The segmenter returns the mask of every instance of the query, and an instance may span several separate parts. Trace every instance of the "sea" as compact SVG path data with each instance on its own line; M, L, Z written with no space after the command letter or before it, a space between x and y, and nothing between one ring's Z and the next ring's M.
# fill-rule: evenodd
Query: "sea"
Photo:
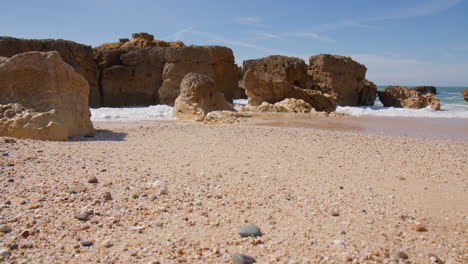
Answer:
M461 94L462 90L468 87L437 87L437 92L436 96L441 100L441 111L434 111L429 107L421 109L410 109L402 108L384 107L377 97L374 106L348 107L338 107L336 111L349 114L355 116L377 116L400 117L442 118L449 118L458 119L456 118L468 119L468 102L466 102ZM160 120L176 120L172 116L173 107L165 105L154 105L145 107L99 108L91 108L91 121L137 121ZM240 99L233 102L235 104L246 105L247 99ZM382 90L387 86L378 86L378 90Z

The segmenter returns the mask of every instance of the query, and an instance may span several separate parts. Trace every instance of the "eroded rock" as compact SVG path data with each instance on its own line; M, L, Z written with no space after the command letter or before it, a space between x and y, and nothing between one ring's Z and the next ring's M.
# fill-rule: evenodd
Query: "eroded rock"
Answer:
M416 109L424 108L430 106L434 110L440 110L440 100L436 96L432 94L422 95L418 92L405 86L387 86L384 91L377 91L380 100L384 106L389 107L409 108Z
M173 116L181 120L190 121L203 121L208 112L225 110L234 111L233 106L226 101L223 94L216 89L213 80L206 75L197 73L188 73L183 79L181 85L181 91L175 102L174 107Z
M19 54L12 57L0 65L0 136L6 136L47 140L65 140L70 137L95 133L90 117L88 102L89 87L87 81L81 76L68 64L63 61L59 53L55 51L47 52L37 52L33 51Z

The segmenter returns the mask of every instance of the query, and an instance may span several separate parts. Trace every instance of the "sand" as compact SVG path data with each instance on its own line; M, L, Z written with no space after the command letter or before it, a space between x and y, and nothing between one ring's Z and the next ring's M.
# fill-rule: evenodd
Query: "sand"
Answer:
M352 131L346 132L286 127L188 124L172 122L143 122L139 123L94 123L99 133L93 138L80 137L68 142L48 142L18 139L13 143L4 143L5 138L0 138L0 223L12 227L10 232L0 234L0 247L8 248L15 242L19 249L2 249L12 254L6 261L21 263L231 263L234 253L242 253L253 257L260 263L403 263L401 251L408 256L407 263L429 263L438 259L447 263L467 263L467 212L468 141L458 140L378 135ZM240 236L236 231L246 223L258 225L264 235L256 238ZM158 180L167 185L167 194L152 183ZM75 218L76 213L88 214L89 220L82 221ZM87 183L91 177L96 177L99 183ZM94 242L86 248L79 242Z

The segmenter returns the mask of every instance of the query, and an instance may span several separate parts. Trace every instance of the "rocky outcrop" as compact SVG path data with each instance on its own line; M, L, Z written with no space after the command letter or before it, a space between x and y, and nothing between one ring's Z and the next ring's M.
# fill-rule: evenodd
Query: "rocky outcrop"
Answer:
M239 123L248 119L252 117L251 115L243 113L239 113L231 111L212 111L214 112L209 112L206 116L203 121L204 124L230 124Z
M364 106L373 106L376 98L377 96L377 86L372 82L367 80L363 80L363 85L358 95L358 100L357 105Z
M399 107L417 109L423 108L429 106L434 110L440 110L440 100L436 96L432 94L428 94L423 96L418 92L405 86L387 86L384 91L377 91L380 100L385 107Z
M367 106L375 97L375 93L373 89L369 86L366 86L364 82L365 76L367 70L365 66L353 60L349 57L336 55L324 54L312 56L309 59L309 67L307 73L310 78L310 83L307 85L312 89L320 90L324 93L330 94L336 97L337 104L343 106L352 106L361 105L363 101Z
M89 86L85 78L80 75L68 64L64 62L57 51L50 52L29 52L16 55L0 64L0 136L7 136L47 140L65 140L70 137L85 135L94 132L93 126L90 120L90 114L88 103Z
M180 120L189 121L203 121L208 112L225 110L234 111L233 106L226 101L223 94L215 88L215 84L211 78L206 75L197 73L188 73L183 79L180 87L180 94L177 98L174 105L173 116Z
M318 91L309 90L305 88L308 82L306 71L306 64L302 59L276 55L254 60L250 60L244 61L243 67L245 71L244 77L242 81L243 86L249 99L249 105L253 106L257 106L265 102L272 104L283 100L289 98L301 99L308 103L318 111L323 111L330 112L336 110L336 105L335 101L331 96Z
M422 95L424 95L430 93L435 94L437 93L436 88L437 87L431 86L417 86L413 88L412 89L418 92Z
M76 72L85 78L88 82L90 90L89 95L89 100L90 106L100 106L100 92L98 82L98 70L93 57L93 52L91 47L86 45L80 44L70 41L59 39L21 39L9 37L0 37L0 56L5 57L11 57L17 54L33 51L40 51L44 52L49 51L55 51L59 52L63 60L74 68Z
M462 90L461 93L463 96L465 101L468 102L468 88L466 88Z
M288 98L284 100L273 104L264 102L257 106L253 106L249 105L241 107L238 109L242 112L279 112L302 113L309 113L313 109L310 104L300 99Z
M182 80L187 73L192 72L204 74L213 79L216 88L225 95L226 99L231 100L235 95L240 93L238 86L238 69L234 62L234 57L231 49L219 46L186 46L180 42L166 42L155 40L152 35L145 33L139 33L132 36L132 40L125 39L115 43L106 43L95 48L94 52L101 74L101 85L103 93L103 106L139 105L160 104L174 105L175 99L180 95L180 85Z

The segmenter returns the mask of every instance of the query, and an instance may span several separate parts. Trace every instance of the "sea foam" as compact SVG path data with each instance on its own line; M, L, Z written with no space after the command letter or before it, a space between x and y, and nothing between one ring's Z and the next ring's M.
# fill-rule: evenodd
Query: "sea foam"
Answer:
M104 108L91 108L91 121L132 121L155 120L175 120L172 116L173 107L166 105L152 105L154 106L142 107L134 107L112 108L102 107Z

